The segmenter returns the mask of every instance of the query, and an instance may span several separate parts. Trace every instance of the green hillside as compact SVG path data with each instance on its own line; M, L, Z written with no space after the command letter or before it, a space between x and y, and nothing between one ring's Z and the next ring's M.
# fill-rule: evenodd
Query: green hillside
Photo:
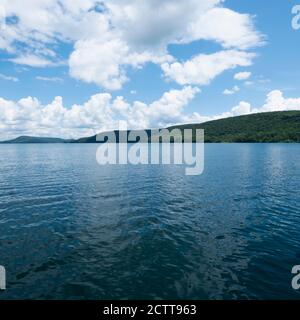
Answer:
M284 112L276 112L262 113L229 118L208 122L201 124L194 124L182 125L169 128L170 129L177 128L184 129L188 129L192 128L205 130L205 142L300 142L300 111L288 111Z

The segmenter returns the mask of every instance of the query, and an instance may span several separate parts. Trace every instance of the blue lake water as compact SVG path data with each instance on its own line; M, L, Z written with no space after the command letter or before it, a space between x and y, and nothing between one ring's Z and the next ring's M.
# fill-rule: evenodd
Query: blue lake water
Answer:
M0 265L6 266L7 278L7 290L0 293L0 299L171 299L300 299L300 293L291 288L292 266L300 264L300 144L211 144L205 146L205 170L201 176L185 176L183 166L99 166L95 158L97 145L57 145L0 145Z

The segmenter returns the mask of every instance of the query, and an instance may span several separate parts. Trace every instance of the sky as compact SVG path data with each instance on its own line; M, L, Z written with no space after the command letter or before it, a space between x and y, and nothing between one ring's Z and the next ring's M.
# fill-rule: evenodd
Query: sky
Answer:
M118 129L119 121L126 121L130 129L158 128L181 123L203 122L221 118L268 111L300 110L300 86L299 55L300 31L292 27L292 20L298 22L293 6L300 4L300 0L242 0L144 0L26 0L26 7L23 0L0 0L0 141L23 135L74 138L92 135L107 130Z

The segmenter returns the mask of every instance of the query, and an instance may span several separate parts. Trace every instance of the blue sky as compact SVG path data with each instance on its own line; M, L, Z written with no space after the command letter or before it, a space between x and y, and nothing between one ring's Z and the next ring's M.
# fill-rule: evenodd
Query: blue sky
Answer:
M221 1L215 0L188 0L186 6L180 5L176 14L172 8L178 1L166 0L167 5L161 11L161 20L155 20L151 16L163 1L151 0L144 6L132 1L107 0L96 8L96 1L87 0L83 6L81 1L62 1L64 14L53 16L48 12L60 9L57 0L41 0L37 9L34 1L28 1L28 10L23 12L21 1L13 0L5 1L2 7L7 24L0 32L0 109L4 115L0 120L0 139L15 136L21 133L28 134L53 135L53 132L63 136L87 135L101 130L114 128L119 120L128 120L130 127L158 126L191 121L198 122L228 116L264 111L298 109L300 105L300 74L298 64L300 33L291 27L292 14L291 9L298 1L236 0ZM227 55L208 62L193 59L203 55L210 57L221 52ZM214 11L215 27L204 17L217 8L224 11ZM75 104L82 108L84 115L79 115L80 111L66 114L65 110L71 110ZM240 72L248 72L248 78L237 80L233 77ZM54 97L62 97L62 102L53 107ZM230 14L234 13L236 18L230 27ZM60 18L71 22L60 27ZM78 126L74 124L76 115L82 120ZM92 106L84 106L96 95ZM37 108L43 110L48 105L50 110L41 113ZM226 65L220 72L217 63ZM32 101L20 102L30 96ZM134 12L132 24L127 15L132 16ZM199 16L191 15L193 9ZM103 21L103 14L110 22ZM213 63L208 71L206 65ZM94 110L99 113L93 118ZM32 118L23 116L30 113ZM109 29L108 25L113 25L114 29ZM224 21L224 34L221 28ZM194 30L184 32L185 28Z

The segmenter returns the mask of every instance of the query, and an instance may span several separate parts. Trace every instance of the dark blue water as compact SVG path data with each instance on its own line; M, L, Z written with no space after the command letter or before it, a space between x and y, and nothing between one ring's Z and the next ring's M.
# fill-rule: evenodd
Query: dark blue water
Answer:
M5 265L7 272L7 290L0 293L0 299L32 298L45 299L142 299L163 298L196 299L300 299L300 293L291 288L291 268L300 262L300 144L213 144L205 146L205 170L203 175L188 177L184 175L184 168L176 166L99 166L95 159L97 145L0 145L0 265Z

